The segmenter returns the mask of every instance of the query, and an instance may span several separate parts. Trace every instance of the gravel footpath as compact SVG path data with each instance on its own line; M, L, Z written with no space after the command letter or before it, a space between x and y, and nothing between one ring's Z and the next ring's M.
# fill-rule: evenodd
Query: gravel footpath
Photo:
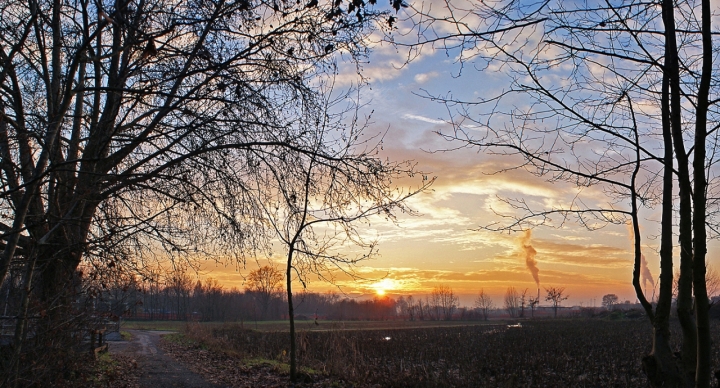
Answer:
M155 388L223 388L223 386L207 382L199 375L190 371L184 366L165 354L159 346L160 335L172 333L168 331L127 330L132 336L132 341L108 341L110 354L133 359L137 365L138 380L140 387Z

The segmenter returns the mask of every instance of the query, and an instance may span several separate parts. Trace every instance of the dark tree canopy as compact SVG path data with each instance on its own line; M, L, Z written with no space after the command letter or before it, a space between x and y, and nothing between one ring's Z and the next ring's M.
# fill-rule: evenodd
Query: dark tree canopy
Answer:
M370 30L363 18L336 12L331 4L308 6L294 2L212 1L171 2L142 0L93 3L60 1L5 3L0 24L1 37L0 150L2 157L0 219L5 249L0 260L0 279L6 278L12 259L39 256L38 268L49 286L73 271L85 254L110 257L162 250L173 252L223 251L237 254L257 248L261 214L257 213L245 187L265 156L313 152L321 159L326 149L307 148L314 136L298 125L299 118L324 108L317 100L321 92L313 85L322 75L332 73L334 52L363 55L363 35Z
M191 259L205 257L243 259L249 255L267 253L274 233L261 202L277 187L262 185L272 170L283 172L304 158L311 158L332 174L353 174L361 179L350 190L363 190L365 184L389 181L414 169L378 159L370 147L357 142L357 120L345 122L326 103L337 68L336 59L358 60L366 54L366 39L381 14L362 1L341 7L339 2L265 0L217 1L112 0L108 1L27 0L22 2L0 1L0 246L0 282L11 281L24 291L17 316L26 317L30 298L46 307L49 322L66 307L82 276L78 266L85 260L84 270L103 267L123 271L141 270L157 256ZM24 325L19 322L13 356L6 366L18 360ZM365 187L359 199L377 188ZM331 202L332 207L350 205L343 202Z
M618 303L619 299L617 295L615 294L607 294L603 296L602 301L602 305L608 309L608 310L612 310L614 305Z

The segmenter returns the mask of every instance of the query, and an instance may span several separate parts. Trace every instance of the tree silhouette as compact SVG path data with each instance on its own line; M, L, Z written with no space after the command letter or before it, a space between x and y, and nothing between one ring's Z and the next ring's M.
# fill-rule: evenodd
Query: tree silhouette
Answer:
M255 203L262 204L264 219L271 225L285 252L285 275L290 327L290 378L294 383L297 378L295 315L292 283L295 278L305 288L309 275L315 275L318 279L332 283L339 272L355 278L354 266L376 254L376 241L367 238L357 225L378 218L393 221L397 212L415 214L405 203L408 198L428 188L434 182L424 176L416 188L402 189L393 184L397 179L417 175L412 162L392 162L376 157L381 142L372 143L363 139L364 126L358 123L357 109L346 107L350 94L343 94L334 98L328 97L324 109L308 112L295 122L298 132L312 133L315 137L309 149L317 151L300 154L288 151L272 155L257 154L264 167L256 169L255 187L248 187L248 192L255 196ZM330 83L324 87L332 88L334 84ZM351 120L345 120L351 112Z
M505 294L504 299L504 306L511 318L515 318L519 315L520 295L514 287L508 287Z
M545 300L551 302L553 307L554 313L554 317L557 317L557 311L563 301L568 299L569 297L568 295L564 295L565 287L550 287L548 288L544 288L547 294Z
M162 254L179 260L207 256L231 257L239 261L269 245L261 207L246 194L255 170L264 160L257 155L284 155L288 163L298 157L292 154L311 154L319 161L341 157L316 144L314 134L300 131L291 123L305 113L322 108L317 79L335 71L335 53L351 59L365 54L364 38L379 14L363 6L351 15L328 1L311 8L300 2L279 0L215 1L118 0L106 1L31 0L4 7L0 25L0 243L0 284L5 282L11 269L23 292L15 316L19 316L12 356L3 366L17 372L0 374L8 384L19 375L21 346L29 305L46 312L44 324L55 326L73 321L58 315L75 316L69 311L79 278L78 266L87 256L103 265L134 269Z
M475 306L480 310L484 320L488 320L490 311L495 306L490 296L481 289L475 301Z
M608 294L603 296L602 301L602 305L608 309L608 310L612 310L614 305L617 304L619 299L617 295L613 294Z
M260 303L262 311L261 318L266 319L269 306L273 298L281 296L283 291L282 283L283 279L283 275L281 271L272 266L266 265L250 272L247 278L247 283L246 290L256 296Z

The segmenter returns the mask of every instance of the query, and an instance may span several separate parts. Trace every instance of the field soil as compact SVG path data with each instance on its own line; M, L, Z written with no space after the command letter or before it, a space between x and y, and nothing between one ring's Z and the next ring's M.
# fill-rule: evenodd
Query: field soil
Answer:
M644 319L572 319L552 320L524 320L521 325L509 325L496 321L491 324L410 328L371 328L343 330L302 331L298 333L298 360L313 380L314 386L354 387L617 387L643 387L649 385L639 362L651 349L652 326ZM223 383L234 387L267 386L283 386L282 366L287 366L288 337L286 332L257 331L235 325L215 326L191 325L173 341L172 355L185 362L197 362L196 370L204 369L221 378ZM276 364L275 368L266 368L268 379L280 379L277 384L265 385L237 383L258 360L266 365ZM673 348L679 349L679 327L676 322L673 326ZM715 348L712 363L714 371L720 364L719 349ZM713 322L713 340L719 343L720 325Z

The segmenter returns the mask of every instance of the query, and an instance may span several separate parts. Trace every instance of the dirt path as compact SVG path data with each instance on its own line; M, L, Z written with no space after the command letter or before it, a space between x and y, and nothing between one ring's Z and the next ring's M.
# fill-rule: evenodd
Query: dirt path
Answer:
M222 386L207 382L199 375L192 372L165 354L158 345L161 335L171 333L166 331L127 330L132 336L132 341L109 341L109 353L133 357L137 362L139 373L139 382L141 387L154 388L222 388Z

